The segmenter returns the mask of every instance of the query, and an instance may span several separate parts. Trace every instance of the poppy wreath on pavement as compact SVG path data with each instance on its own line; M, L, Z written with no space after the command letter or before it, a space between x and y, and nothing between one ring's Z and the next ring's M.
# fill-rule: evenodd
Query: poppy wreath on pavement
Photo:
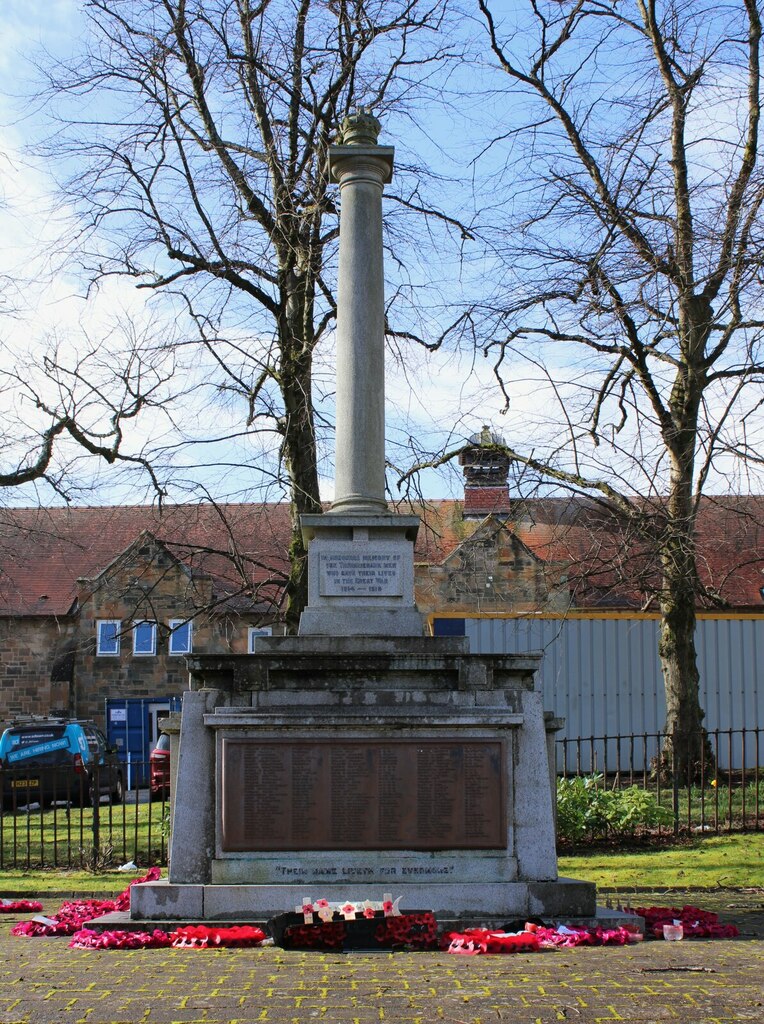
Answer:
M132 932L119 930L96 932L90 929L82 929L74 933L68 945L75 949L122 949L165 948L172 945L172 937L167 933L158 929L151 932Z
M344 920L335 922L325 922L307 925L289 926L284 930L281 944L284 948L293 949L324 949L329 950L341 948L347 936L347 931Z
M16 913L21 912L25 913L30 912L34 913L42 911L43 907L39 901L23 899L16 900L4 899L0 899L0 913Z
M131 882L123 892L113 899L101 900L86 900L68 901L62 904L56 914L49 918L40 918L18 923L11 930L11 935L32 937L43 936L70 936L81 930L87 923L95 918L114 911L128 911L130 904L130 890L133 885L159 880L160 869L154 866L144 876Z
M327 922L321 921L309 924L288 924L277 937L277 943L288 949L337 949L347 945L375 945L381 948L436 949L438 945L436 919L430 911L381 917L365 914L362 918Z
M267 938L264 930L255 926L243 925L223 927L209 927L202 925L182 926L170 934L171 945L176 948L226 948L257 947Z
M489 954L510 954L522 952L537 952L540 947L540 940L537 934L532 932L506 933L476 928L458 932L446 932L441 936L440 948L450 953L466 955Z
M645 908L625 908L626 912L644 916L647 931L657 938L663 938L663 926L678 922L682 925L684 938L732 938L740 936L738 928L730 924L719 924L718 914L685 904L682 908L653 906Z
M386 947L399 946L415 949L432 949L438 947L438 931L435 916L430 912L424 912L413 914L405 914L394 917L385 917L377 926L374 933L375 938L379 945Z

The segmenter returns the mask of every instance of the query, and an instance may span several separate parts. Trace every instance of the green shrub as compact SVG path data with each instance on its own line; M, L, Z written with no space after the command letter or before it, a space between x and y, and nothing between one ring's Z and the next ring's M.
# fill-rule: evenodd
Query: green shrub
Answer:
M655 795L635 785L624 789L616 790L609 794L613 798L610 825L613 831L620 835L632 835L641 830L652 829L662 826L671 825L673 818L670 810L657 802Z
M559 838L571 842L579 842L585 839L602 838L612 834L620 836L636 835L639 831L671 824L671 812L659 805L652 794L635 785L625 789L605 790L602 774L569 778L559 778L557 784L557 833Z

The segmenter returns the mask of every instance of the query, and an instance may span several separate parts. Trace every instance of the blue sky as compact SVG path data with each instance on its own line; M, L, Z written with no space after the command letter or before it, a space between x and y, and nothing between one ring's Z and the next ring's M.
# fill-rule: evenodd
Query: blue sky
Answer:
M0 224L5 242L0 259L0 267L7 278L9 314L0 321L0 339L4 341L3 365L23 367L22 377L36 381L41 393L49 395L40 367L44 353L53 345L72 361L84 354L92 362L107 343L121 352L119 337L124 322L136 323L138 330L161 332L162 318L175 312L160 301L148 312L143 295L128 281L110 281L97 293L86 296L86 284L55 261L60 236L72 225L71 213L57 198L49 167L25 148L47 130L46 110L28 98L35 92L35 61L46 50L58 58L78 51L84 21L76 0L55 0L42 6L11 2L0 6L0 30L5 41L0 62L0 121L3 127L3 163L0 174L3 201ZM407 352L405 366L389 358L387 386L388 458L400 465L407 456L400 446L413 435L423 447L438 448L452 437L455 444L485 422L497 419L501 399L490 382L490 369L467 354L432 358L416 348ZM188 469L177 473L176 497L182 500L192 482L204 485L218 496L245 496L251 481L240 466L258 457L250 439L204 444L186 453L181 461ZM192 399L170 417L162 413L144 415L129 439L135 452L161 441L170 448L176 426L188 434L206 435L209 410L195 407ZM100 488L85 500L143 500L146 480L137 479L135 487L72 450L82 476L98 478ZM429 497L460 492L460 477L452 471L424 473L419 485ZM325 394L324 411L331 417L333 374L331 340L317 361L317 392ZM240 411L220 406L213 411L218 437L229 437L240 429ZM12 398L20 423L19 434L43 422L17 388ZM322 471L326 498L332 495L331 441L323 449ZM9 497L16 503L37 500L38 492L26 488ZM422 253L423 262L435 266L444 254ZM385 125L385 141L389 142L396 125ZM424 133L413 145L428 146ZM279 488L267 490L276 497Z
M44 355L53 345L70 365L82 358L90 370L103 360L117 364L127 357L132 332L159 341L184 327L176 309L163 299L150 306L130 281L112 279L94 294L57 257L60 238L73 223L72 212L56 198L50 168L24 148L46 129L45 110L27 98L34 93L34 67L30 62L43 48L60 57L79 51L84 20L78 0L55 0L37 5L11 0L0 6L0 122L4 136L0 154L0 230L3 239L0 266L5 282L0 320L0 359L5 369L17 369L21 380L1 393L22 437L41 423L24 385L31 384L53 400L41 369ZM510 412L502 413L504 399L491 375L491 360L469 351L429 354L411 347L400 362L390 353L387 375L388 459L405 466L407 438L412 437L422 451L455 446L486 422L516 447L570 460L557 450L565 425L565 414L596 380L580 352L559 345L543 352L528 346L508 368L512 379ZM467 102L459 118L432 107L411 124L384 123L382 142L397 144L399 159L419 158L456 182L443 184L443 200L449 211L467 220L476 212L487 222L533 185L535 170L521 147L495 146L481 170L482 196L474 198L472 161L489 126L511 127L524 112L523 101L505 92ZM192 391L183 403L144 415L126 439L134 452L160 447L169 454L180 435L198 438L199 444L185 450L175 469L172 496L182 501L200 484L217 497L253 498L254 465L271 466L275 438L240 437L241 412L211 398L204 390L206 367L193 358L179 367ZM494 274L503 273L507 289L512 288L512 268L486 261L478 247L465 246L466 262L460 268L435 240L421 249L419 272L442 277L446 298L458 293L462 284L476 291ZM139 501L151 496L144 479L127 480L70 451L82 480L97 480L98 489L81 493L86 501ZM649 437L640 454L628 429L618 439L634 458L623 458L622 473L639 489L650 484L654 455ZM332 419L333 355L330 337L317 358L317 401L328 418ZM460 494L460 474L454 469L424 473L419 486L428 497ZM586 454L593 472L620 474L618 447L603 446ZM471 70L470 81L454 78L453 91L466 90L477 74L484 88L506 84L488 69ZM332 496L331 437L323 443L321 469L325 498ZM715 114L719 131L729 128L736 117L722 106ZM763 418L758 411L745 422L750 436L761 435ZM19 503L37 501L38 492L23 490L5 498ZM284 493L265 474L261 482L270 498ZM742 489L760 489L758 479L736 478ZM495 7L503 12L517 8L516 0L501 0ZM516 177L489 178L505 164ZM604 63L601 71L605 87L616 73ZM704 170L712 165L714 150L706 144ZM706 121L700 120L697 146L702 147ZM212 423L218 440L207 439ZM724 477L718 478L716 489L725 489ZM41 500L57 500L48 490ZM157 373L167 368L158 357Z

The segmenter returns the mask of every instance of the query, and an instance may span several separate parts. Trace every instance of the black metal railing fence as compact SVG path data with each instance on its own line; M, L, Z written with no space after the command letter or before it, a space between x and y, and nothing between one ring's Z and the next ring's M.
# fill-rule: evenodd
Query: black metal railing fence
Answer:
M708 730L693 743L679 743L680 738L658 733L628 734L565 738L556 741L558 778L593 777L599 786L616 789L635 785L654 795L658 803L671 811L671 829L675 834L684 830L696 832L764 831L764 728ZM676 754L683 749L700 750L703 743L708 754L704 757Z
M44 775L24 769L3 768L0 774L2 785L2 811L0 815L0 869L47 867L65 869L97 869L122 865L131 861L140 866L165 865L167 861L167 839L169 828L169 804L166 790L161 790L153 800L149 787L112 792L108 785L102 786L98 769L90 776L73 777L71 772L47 768ZM147 765L146 772L134 776L149 778Z

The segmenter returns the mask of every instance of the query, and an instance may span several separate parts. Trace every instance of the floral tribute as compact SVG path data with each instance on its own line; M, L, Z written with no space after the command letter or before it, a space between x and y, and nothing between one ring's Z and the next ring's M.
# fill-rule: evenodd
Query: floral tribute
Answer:
M393 902L392 895L385 893L381 901L373 901L367 900L354 902L349 900L329 901L323 898L313 901L308 897L304 898L301 905L295 906L295 913L302 915L305 924L310 925L314 923L314 918L318 917L319 921L325 923L332 923L339 915L347 921L353 921L361 917L371 920L381 914L385 917L393 917L402 915L399 907L400 897Z
M11 930L11 934L19 936L70 936L81 930L86 923L104 914L115 911L127 911L130 905L130 889L134 885L157 880L160 876L160 869L154 866L144 876L131 882L123 892L113 899L101 900L81 900L64 902L55 916L49 917L38 916L30 921L17 924Z
M268 923L276 943L290 949L336 949L340 948L433 949L438 947L437 923L432 912L417 912L402 914L399 908L400 898L393 900L391 894L384 894L382 901L360 901L344 900L336 901L304 899L293 914L280 915Z
M622 946L639 942L643 939L642 933L631 928L621 927L610 929L605 929L601 927L591 928L570 928L561 926L555 929L539 927L535 930L542 948L570 948L580 946L600 946L613 945Z
M431 911L387 917L361 918L355 919L358 925L366 925L361 934L348 919L328 922L323 920L310 924L287 924L276 941L285 948L331 950L359 944L365 948L376 947L387 949L428 950L438 948L438 936L437 923Z
M23 899L16 900L4 899L0 899L0 913L25 913L30 912L35 913L43 910L43 906L39 901Z
M663 938L663 925L680 923L683 928L683 936L693 938L733 938L739 936L739 928L730 924L719 924L718 915L690 905L686 905L682 908L670 907L625 908L628 913L637 914L645 918L646 931L656 938Z
M181 927L172 932L170 936L172 946L176 948L255 947L261 945L267 936L264 930L255 926L208 927L203 925Z
M267 936L262 929L252 926L211 927L200 925L181 927L169 933L158 929L148 932L106 931L98 933L86 928L76 932L69 943L69 948L88 949L113 949L162 948L170 947L203 949L212 948L252 947L261 945Z
M159 948L168 947L173 944L171 936L166 932L156 929L151 932L131 932L120 930L97 932L86 928L75 932L68 944L70 948L81 949L128 949Z
M450 953L465 955L488 954L506 954L535 952L544 949L569 948L579 946L625 945L643 940L641 933L621 927L614 929L590 928L548 928L529 922L521 932L507 932L475 928L460 932L446 932L441 938L441 948Z
M202 925L181 927L171 932L156 929L151 932L116 930L97 932L85 926L94 918L113 911L127 911L130 904L130 890L133 885L156 880L161 876L159 868L151 868L143 877L135 880L115 899L70 901L63 904L53 917L38 916L32 920L15 925L10 932L15 935L32 937L41 936L71 936L70 947L81 949L125 949L174 947L181 948L251 947L261 945L266 939L266 933L260 928L252 926L236 926L217 928ZM17 901L13 909L35 912L43 909L37 901Z
M450 953L464 955L491 954L511 954L521 952L537 952L540 948L540 941L537 935L528 931L513 933L474 928L460 932L446 932L441 936L440 948Z

